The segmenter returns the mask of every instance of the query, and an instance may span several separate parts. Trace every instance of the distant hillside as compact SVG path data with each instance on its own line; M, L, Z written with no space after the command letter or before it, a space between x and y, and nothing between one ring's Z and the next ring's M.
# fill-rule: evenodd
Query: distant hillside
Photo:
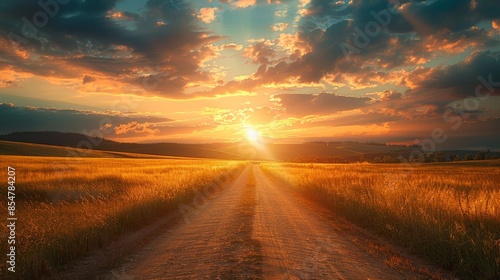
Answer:
M17 142L43 144L48 145L87 149L92 150L115 152L136 153L140 154L157 155L181 157L209 158L228 159L242 159L243 157L223 150L218 147L212 147L209 145L202 145L167 143L142 144L134 143L121 143L97 137L90 137L86 135L74 133L64 133L63 132L17 132L5 135L0 135L0 140ZM14 150L11 154L17 154Z
M36 156L53 157L80 157L103 158L173 158L163 156L139 154L120 152L93 150L81 149L59 146L39 144L8 141L4 141L0 140L0 155Z
M401 157L408 159L411 152L415 150L415 147L388 145L376 143L341 142L313 142L298 144L268 144L260 150L245 142L229 143L196 144L160 143L147 144L131 143L121 143L105 139L93 137L75 133L47 132L17 132L6 135L0 135L0 140L77 148L87 149L87 153L106 151L108 157L113 153L126 153L181 157L228 159L252 159L307 162L352 162L364 160L371 161L378 157L390 156L394 158ZM45 153L52 154L60 154L57 152L37 151L40 147L28 146L10 146L3 142L0 146L0 154L41 155ZM456 150L443 152L446 159L457 154L462 160L468 153L474 153L473 151Z
M401 146L387 146L383 144L369 144L350 142L333 143L317 142L298 144L269 144L264 149L260 150L246 143L229 143L195 144L160 143L149 144L127 143L121 143L105 139L74 133L48 132L17 132L0 136L0 140L70 147L91 148L91 150L110 151L156 155L228 159L245 159L249 158L279 160L289 161L307 158L338 157L356 161L360 159L360 155L382 155L403 153L407 147Z
M72 147L76 147L80 141L91 141L95 143L100 141L104 144L112 145L118 142L96 137L90 137L82 134L74 133L66 133L51 131L44 131L42 132L16 132L4 135L0 135L0 140L31 143L44 144L51 145Z

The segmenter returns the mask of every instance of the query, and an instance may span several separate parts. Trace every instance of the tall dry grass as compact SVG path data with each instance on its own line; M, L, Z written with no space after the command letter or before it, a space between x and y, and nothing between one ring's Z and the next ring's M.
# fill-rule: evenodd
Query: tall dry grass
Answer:
M414 166L408 165L373 165L281 164L268 163L261 165L265 172L279 180L286 186L297 190L322 203L334 211L362 225L376 230L390 237L398 240L413 251L444 268L456 270L465 277L471 279L500 279L500 170L499 166L427 165Z
M209 160L134 159L103 159L28 157L6 156L2 162L16 168L16 206L18 219L16 233L17 258L16 273L7 272L5 261L0 264L0 279L37 279L49 276L60 266L89 253L96 248L103 246L119 236L133 229L137 229L172 211L176 210L179 203L192 199L194 191L210 184L219 183L224 177L228 180L243 168L244 164L240 162ZM6 192L2 192L0 199L0 209L6 209ZM6 182L6 172L0 175L2 182ZM6 211L2 211L0 218L6 220Z

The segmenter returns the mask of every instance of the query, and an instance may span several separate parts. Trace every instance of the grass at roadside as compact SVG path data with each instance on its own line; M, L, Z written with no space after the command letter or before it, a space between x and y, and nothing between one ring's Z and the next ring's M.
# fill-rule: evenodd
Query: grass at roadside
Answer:
M244 167L244 163L233 161L205 160L138 159L68 158L62 164L58 158L3 156L3 163L16 168L16 215L18 219L16 231L16 273L6 272L6 262L0 263L0 279L38 279L49 276L59 267L79 257L89 254L92 250L105 245L130 230L139 228L172 211L176 211L178 204L192 199L195 190L201 190L207 185L220 183L233 177ZM0 208L6 209L7 198L4 191L0 197ZM2 182L6 182L7 171L0 175ZM0 217L6 221L6 211ZM6 234L5 227L1 232Z
M470 279L500 279L500 169L496 166L483 166L425 165L416 166L402 165L359 165L293 164L266 163L261 165L264 172L281 181L284 185L300 191L309 197L322 203L334 211L363 226L371 228L401 242L415 252L442 267L453 270Z

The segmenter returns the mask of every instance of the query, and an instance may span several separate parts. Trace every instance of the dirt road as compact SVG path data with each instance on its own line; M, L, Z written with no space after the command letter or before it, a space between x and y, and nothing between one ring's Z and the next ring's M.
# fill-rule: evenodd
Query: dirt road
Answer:
M427 279L433 272L432 268L423 274L417 271L429 269L421 261L406 255L385 242L352 225L315 204L280 186L265 175L258 165L248 165L241 175L214 197L204 204L203 209L190 216L187 223L181 218L173 219L172 225L141 249L131 254L127 261L116 268L101 274L98 278L123 280L128 279Z

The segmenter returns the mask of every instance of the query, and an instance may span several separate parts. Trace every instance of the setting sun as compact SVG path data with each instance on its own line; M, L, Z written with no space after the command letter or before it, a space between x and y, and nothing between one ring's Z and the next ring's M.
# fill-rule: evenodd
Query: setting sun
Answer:
M257 142L258 142L260 134L257 130L250 128L249 127L246 131L246 136L249 141L254 143Z

